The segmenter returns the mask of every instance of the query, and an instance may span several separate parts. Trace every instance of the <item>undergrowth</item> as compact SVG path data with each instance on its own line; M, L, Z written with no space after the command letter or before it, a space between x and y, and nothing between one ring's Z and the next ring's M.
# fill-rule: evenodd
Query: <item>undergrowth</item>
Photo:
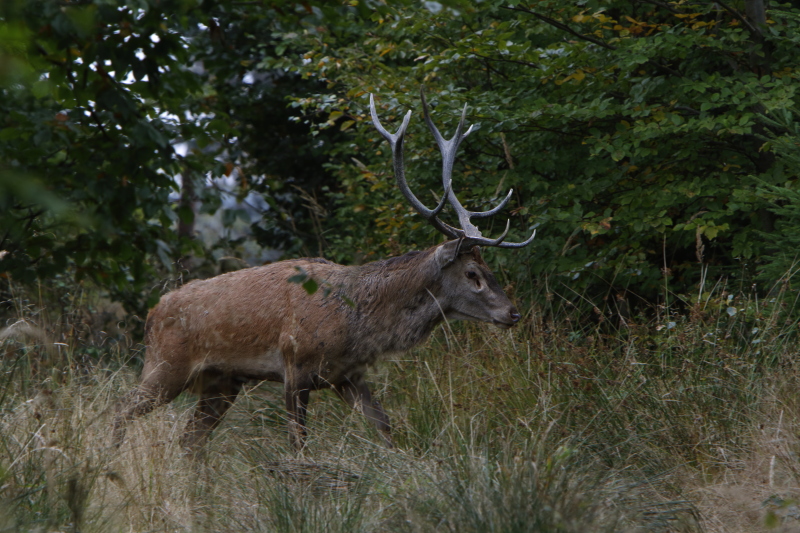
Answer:
M647 320L602 315L591 321L565 310L555 314L532 309L517 329L507 332L480 325L443 325L423 347L380 363L372 376L373 390L391 416L397 449L385 449L373 428L326 390L311 395L308 447L299 455L289 448L279 384L251 384L207 444L202 460L190 460L176 444L194 403L188 395L134 423L121 449L110 447L110 413L116 400L135 383L142 350L113 313L109 322L97 323L105 303L83 296L56 305L39 295L34 304L18 295L12 300L13 313L0 333L0 531L410 531L507 531L576 532L599 531L752 531L800 528L797 450L800 446L796 323L785 293L763 302L751 295L721 291L687 299L688 313L661 309Z

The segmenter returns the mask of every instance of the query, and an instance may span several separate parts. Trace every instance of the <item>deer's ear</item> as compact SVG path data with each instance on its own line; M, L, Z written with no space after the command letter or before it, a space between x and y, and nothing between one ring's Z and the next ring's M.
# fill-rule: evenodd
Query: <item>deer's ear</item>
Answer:
M478 261L482 261L480 253L480 249L478 246L464 247L462 239L455 239L444 243L437 248L435 252L435 256L440 268L444 268L455 261L458 255L466 254L470 254Z
M437 247L434 253L436 261L440 268L444 268L454 262L456 258L456 255L459 251L460 240L456 239L444 243Z

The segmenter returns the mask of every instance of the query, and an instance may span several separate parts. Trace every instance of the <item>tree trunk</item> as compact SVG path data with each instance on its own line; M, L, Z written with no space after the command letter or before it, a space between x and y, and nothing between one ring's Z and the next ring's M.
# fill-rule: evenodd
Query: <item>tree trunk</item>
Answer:
M197 198L195 190L195 182L189 177L184 175L182 181L181 196L179 202L179 217L177 233L181 241L195 238L195 223L196 215L195 206ZM179 270L191 270L194 262L194 258L192 254L187 254L182 256L176 261L176 265ZM185 213L191 213L191 217L186 217Z
M771 72L770 67L770 47L768 42L764 38L763 32L766 28L766 18L767 0L745 0L745 10L746 16L755 31L751 31L751 36L754 44L750 53L750 64L751 70L760 76L767 75Z

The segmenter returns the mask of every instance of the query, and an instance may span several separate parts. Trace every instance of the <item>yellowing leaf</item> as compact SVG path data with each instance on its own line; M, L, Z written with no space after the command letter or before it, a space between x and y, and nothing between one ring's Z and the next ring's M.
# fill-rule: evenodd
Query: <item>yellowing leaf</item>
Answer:
M705 236L710 240L715 239L719 231L719 227L709 226L702 226L699 228Z
M596 13L592 16L597 20L602 23L615 23L616 21L612 18L601 13Z

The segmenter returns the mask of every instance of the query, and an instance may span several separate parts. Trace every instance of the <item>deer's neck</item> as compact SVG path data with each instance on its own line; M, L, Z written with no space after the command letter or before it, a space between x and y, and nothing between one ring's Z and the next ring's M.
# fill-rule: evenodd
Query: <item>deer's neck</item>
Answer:
M441 272L432 253L433 248L422 252L413 252L394 258L365 265L358 267L350 285L353 305L351 317L354 330L358 334L353 336L352 350L376 356L382 353L404 351L426 340L432 330L443 318L444 311L435 297L441 286Z

